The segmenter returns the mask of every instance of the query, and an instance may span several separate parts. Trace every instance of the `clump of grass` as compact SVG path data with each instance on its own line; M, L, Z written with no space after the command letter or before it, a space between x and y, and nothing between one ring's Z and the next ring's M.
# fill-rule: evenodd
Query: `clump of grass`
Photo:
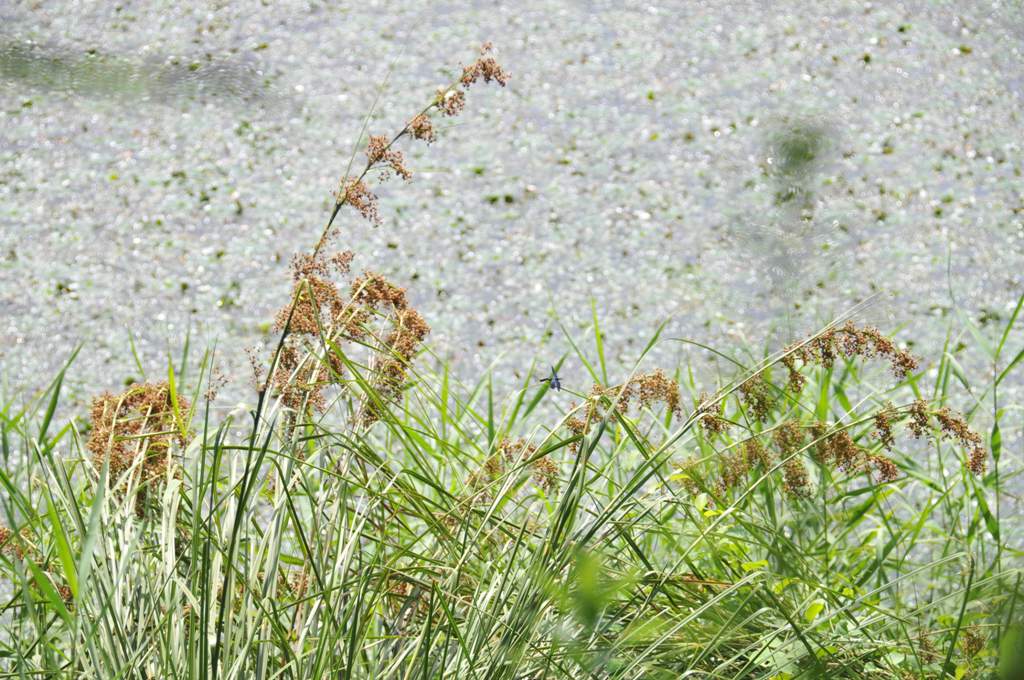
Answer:
M842 319L752 366L734 358L735 374L703 390L688 370L645 367L609 367L595 316L593 357L567 338L594 385L568 392L576 402L552 422L541 415L537 404L556 393L530 373L521 389L495 402L488 377L468 387L420 358L430 328L400 286L371 271L352 277L353 253L333 250L335 219L346 204L373 224L381 220L369 177L410 176L396 143L403 137L435 142L431 113L458 114L472 83L509 80L487 48L394 136L371 135L362 172L343 177L333 213L311 251L292 260L292 295L276 316L277 343L269 357L253 353L257 408L214 422L204 389L217 386L209 355L203 358L187 390L172 365L166 381L99 397L86 430L76 421L51 435L63 370L41 403L0 409L4 457L22 464L3 473L5 527L0 528L0 570L9 580L0 662L12 676L294 678L822 678L982 676L996 668L1003 637L1014 634L1020 570L1002 563L1011 546L987 499L1000 488L997 447L991 474L981 465L990 454L969 418L946 407L951 363L943 356L934 398L924 399L921 362L879 331ZM893 384L877 388L868 366L888 363Z

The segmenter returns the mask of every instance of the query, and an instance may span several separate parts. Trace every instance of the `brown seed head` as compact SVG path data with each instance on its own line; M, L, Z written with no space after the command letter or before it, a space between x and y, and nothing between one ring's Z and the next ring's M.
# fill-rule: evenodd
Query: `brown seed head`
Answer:
M335 285L330 281L310 273L305 278L295 282L292 293L292 302L279 310L275 318L274 329L282 332L287 326L291 333L318 336L326 321L322 313L330 309L338 300L338 291Z
M406 180L411 180L412 172L405 167L403 156L401 152L391 148L391 143L385 135L377 136L370 135L366 153L370 167L372 167L383 163L386 167L381 174L381 180L388 179L388 169Z
M171 462L169 454L173 445L184 447L187 443L188 433L182 431L182 425L177 419L168 382L134 384L118 395L105 393L93 399L91 411L92 430L87 445L93 456L93 463L98 471L108 459L111 484L141 458L139 473L144 488L149 482L159 482L166 474ZM184 397L177 395L178 413L186 414L191 406Z
M430 119L424 112L416 116L408 123L408 127L414 139L422 140L429 144L436 140L436 135Z
M707 393L701 393L696 411L698 421L705 431L706 435L710 437L720 434L727 430L729 423L720 414L720 406L714 403L712 396Z
M489 53L492 48L492 44L488 42L483 44L480 50L480 57L471 65L463 68L463 74L460 81L463 86L467 88L481 78L487 83L494 80L504 87L510 77Z
M376 225L381 224L381 218L379 212L377 196L373 193L363 181L356 177L347 177L342 180L341 188L338 193L337 199L339 203L346 203L352 206L366 219Z
M750 461L745 455L745 451L742 450L723 456L720 468L720 472L719 489L723 492L738 486L745 480L750 469Z
M679 387L677 382L667 377L660 368L652 372L636 376L631 383L638 387L640 404L647 409L657 402L664 403L670 412L681 415Z
M986 643L986 638L981 632L978 626L974 625L963 629L961 632L961 636L959 644L963 655L968 658L972 658L978 655L984 647Z
M744 403L758 421L765 422L774 404L773 386L764 376L763 372L759 372L742 383L738 388L742 399Z
M892 428L892 418L896 411L892 404L887 402L885 406L875 415L873 436L879 440L886 449L891 450L894 444L894 436Z
M744 442L744 455L749 465L760 465L764 470L768 470L772 464L772 458L771 453L761 442L758 438L753 437Z
M982 476L985 472L987 468L987 453L983 447L979 445L970 450L968 461L968 468L975 476Z
M808 474L803 462L799 457L792 457L783 464L784 480L784 490L789 494L796 497L806 497L810 495L810 483Z
M438 89L435 99L435 104L445 116L452 117L457 115L462 112L465 106L465 94L460 90L453 88L447 89Z
M877 455L870 457L870 462L874 465L879 481L884 482L889 482L893 481L899 477L899 469L892 460L884 456Z
M782 361L790 371L791 387L803 383L801 378L794 379L796 359L828 369L832 367L839 356L849 359L857 356L865 358L883 358L889 361L893 374L899 379L903 379L918 368L918 360L907 351L899 349L892 340L886 337L873 327L858 328L850 321L843 326L826 330L806 343L792 346L787 352L787 358Z
M589 417L585 420L574 415L567 418L565 422L566 427L574 437L585 437L589 430ZM569 444L569 451L576 454L579 450L581 438ZM570 409L575 413L576 405L572 403Z
M916 400L909 409L911 418L909 426L915 437L920 438L924 436L930 429L929 404L923 400Z
M558 467L547 455L536 460L531 463L532 477L536 484L545 490L549 492L557 486L558 480Z
M805 433L799 422L794 420L782 422L772 433L772 438L782 457L787 456L799 450L804 445L805 439Z
M788 388L795 394L799 394L803 389L806 383L806 379L799 371L796 365L796 360L798 357L793 354L786 354L781 361L786 368L788 373Z

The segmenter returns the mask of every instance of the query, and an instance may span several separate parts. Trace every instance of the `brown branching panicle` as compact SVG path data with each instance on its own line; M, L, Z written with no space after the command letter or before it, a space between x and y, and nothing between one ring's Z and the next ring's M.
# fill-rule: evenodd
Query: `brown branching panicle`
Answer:
M424 112L415 116L408 124L408 128L414 139L425 141L428 145L436 140L436 135L431 120Z
M487 83L494 81L504 87L508 81L509 75L490 54L492 47L489 42L481 46L479 58L469 66L463 68L463 72L456 84L438 89L430 105L408 121L398 133L389 139L386 135L370 135L366 151L367 165L358 176L343 178L337 197L337 205L350 204L365 218L377 225L381 222L377 204L377 197L367 186L363 180L372 169L381 169L380 180L385 181L393 173L407 180L411 179L412 173L405 164L402 152L393 147L405 134L429 144L436 140L436 134L428 112L435 108L444 116L450 117L458 115L464 110L466 103L465 90L480 79ZM325 230L321 245L327 235Z
M293 286L292 303L280 309L275 318L274 329L283 332L287 326L289 332L314 336L318 335L325 324L323 312L330 309L332 304L338 299L338 291L335 285L329 280L310 274L296 281Z
M363 217L378 226L381 222L381 218L379 212L377 195L372 192L361 178L353 177L345 177L342 181L338 196L338 202L353 206Z
M338 286L328 278L333 273L343 275L349 273L353 254L346 251L332 255L297 256L292 260L293 302L278 311L275 329L289 331L270 382L283 404L294 411L323 410L327 404L324 390L332 385L341 387L344 364L338 352L332 347L321 356L314 355L310 350L349 340L371 343L376 358L372 365L380 395L391 401L398 398L406 381L407 367L431 330L418 311L409 305L405 290L376 273L367 272L351 281L348 295L343 296ZM380 404L366 403L363 424L368 424L380 418ZM378 320L383 325L379 331L372 328Z
M962 629L959 645L964 657L971 659L979 654L986 644L986 638L977 625L973 625Z
M626 415L634 405L647 409L653 408L658 404L663 404L668 412L681 417L681 402L678 382L670 378L660 368L651 372L636 374L627 381L619 385L605 386L598 384L593 385L587 397L582 418L575 415L570 416L565 423L566 428L575 436L584 436L589 433L591 426L602 419L615 414ZM577 452L579 441L570 444L570 450ZM577 412L574 404L572 411Z
M770 430L771 448L765 446L763 434L754 434L742 443L740 452L719 453L717 489L724 491L741 484L756 465L770 471L775 457L786 460L782 466L784 488L792 495L803 496L810 484L809 472L801 458L809 433L812 439L806 448L816 462L824 467L839 470L849 475L868 474L882 484L900 478L900 468L891 458L857 442L868 436L889 452L896 447L896 425L905 420L910 431L919 438L936 428L940 436L967 449L966 467L976 475L984 474L987 455L981 437L969 427L963 417L947 408L933 409L921 399L908 406L898 407L887 401L870 419L872 430L855 435L850 431L857 423L832 429L823 422L804 426L796 419L785 420ZM872 327L858 327L849 321L841 327L831 328L801 344L793 345L777 361L788 373L785 389L775 386L769 378L769 366L759 368L735 387L744 413L754 422L769 423L780 400L791 405L804 389L807 379L801 372L804 367L813 365L830 370L839 359L880 358L887 360L895 378L904 379L918 368L918 360ZM692 418L709 439L727 432L732 424L723 412L725 392L715 396L702 393Z
M924 436L931 431L933 418L937 424L941 438L955 442L968 451L967 468L978 477L986 472L988 455L983 443L982 437L969 426L962 416L945 406L931 412L928 402L919 399L909 407L910 420L909 427L914 436L919 438Z
M171 454L173 445L184 449L189 436L183 421L190 407L188 401L181 396L177 396L177 413L168 382L133 384L120 394L105 393L93 399L91 411L91 431L87 446L92 455L92 463L98 471L109 460L109 478L112 485L124 473L136 465L140 483L140 497L145 495L147 487L162 480L174 466Z
M402 153L391 148L391 142L384 135L376 136L371 135L366 152L368 163L371 167L382 164L386 166L379 177L382 181L387 179L389 169L406 181L412 179L412 172L405 166Z
M631 385L635 385L639 393L639 400L642 408L649 408L658 403L663 403L668 410L677 416L681 416L679 385L676 381L668 378L660 368L652 372L638 375L631 381Z
M911 419L909 426L915 437L920 438L926 435L930 428L929 404L923 400L917 400L911 406L909 410Z
M720 404L715 404L712 396L706 393L700 393L699 402L696 409L696 417L708 437L712 437L716 435L721 434L727 430L729 425L728 421L721 417L721 408Z
M806 497L810 495L810 482L807 470L802 460L798 457L792 457L783 464L784 482L784 490L789 494L796 497Z
M435 96L435 105L441 112L443 116L452 117L459 115L463 110L465 106L465 94L460 90L453 88L443 88L438 90Z
M455 84L441 89L431 103L413 118L394 136L370 135L366 149L366 165L362 172L341 178L335 210L312 253L296 255L291 264L293 284L291 301L277 313L274 329L287 334L272 374L264 383L261 371L256 376L261 390L271 386L287 408L297 412L310 408L323 409L327 403L323 391L332 385L344 388L341 378L345 363L334 348L339 341L357 341L372 349L371 366L378 395L387 401L398 400L407 381L408 366L431 329L419 313L409 306L404 290L370 271L350 282L351 295L345 297L331 277L348 275L353 257L349 250L326 257L323 247L334 237L331 227L342 205L350 205L364 218L378 226L381 222L377 197L364 180L371 171L379 169L381 182L396 174L407 181L413 176L396 144L405 135L431 144L437 138L428 112L434 108L449 116L459 114L465 106L465 88L480 79L505 85L509 76L490 55L490 43L481 48L480 55ZM380 418L383 405L378 398L365 398L358 421L367 426Z
M738 389L740 393L742 400L757 421L766 422L775 401L774 388L761 371L742 382Z
M898 379L903 379L918 368L918 360L908 352L897 347L894 342L872 327L859 328L849 321L841 327L829 329L807 342L793 346L787 350L783 363L790 371L790 386L802 385L802 378L793 378L796 368L795 361L799 360L806 364L814 364L827 369L831 368L839 357L850 359L854 357L871 358L882 358L889 361L894 376Z
M746 479L751 467L751 460L748 458L746 448L724 455L721 462L720 469L719 490L723 492L738 486Z
M763 470L767 471L772 465L773 460L771 451L756 437L752 437L744 443L744 453L746 460L750 466L759 465Z
M7 526L0 526L0 552L8 556L12 556L19 559L23 558L27 555L33 556L36 551L32 546L31 537L31 532L28 527L24 527L18 533L12 532Z
M578 454L582 440L588 432L589 428L589 417L585 418L581 418L576 415L570 415L565 421L565 425L574 439L569 445L570 453ZM570 407L570 413L575 414L577 411L577 406L574 402Z
M558 481L558 466L548 455L537 457L537 447L522 438L518 439L502 439L498 444L496 452L487 458L479 469L471 473L467 479L467 486L478 490L489 485L511 470L525 464L534 482L541 488L548 492L556 488Z
M494 80L504 87L508 80L509 76L495 60L489 54L494 46L488 41L480 47L480 57L471 65L463 68L463 74L460 80L461 85L467 89L481 77L486 84Z
M892 460L884 456L878 455L870 456L870 461L876 472L879 481L884 482L890 482L896 480L900 474L899 469Z
M896 414L896 408L888 401L883 408L874 416L874 425L873 436L881 442L884 448L891 450L895 443L894 433L892 428L893 422L893 418Z
M790 420L782 423L772 434L773 442L783 457L788 456L799 450L804 444L806 437L803 429L797 421Z

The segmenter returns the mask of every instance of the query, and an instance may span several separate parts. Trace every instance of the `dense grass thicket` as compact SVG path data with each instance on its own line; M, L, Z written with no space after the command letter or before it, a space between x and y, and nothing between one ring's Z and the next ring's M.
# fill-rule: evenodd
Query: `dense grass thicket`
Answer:
M394 137L369 135L362 174L345 174L332 216L312 251L292 261L293 295L276 318L277 337L268 355L253 353L255 408L217 419L211 406L218 383L214 355L169 364L162 379L95 397L90 415L59 426L55 421L64 370L44 396L3 405L0 415L4 459L0 569L10 585L4 591L0 666L3 677L160 678L861 678L1024 677L1019 543L1003 529L1000 425L1007 411L994 408L984 433L971 425L1022 359L1007 345L1022 305L986 350L997 372L983 385L965 375L951 355L917 357L849 314L787 347L754 357L738 348L690 347L719 357L719 382L702 386L689 367L649 367L645 358L656 344L686 342L655 333L632 367L608 362L596 312L588 339L564 334L566 352L551 369L540 359L510 395L495 394L490 374L464 386L424 350L429 327L399 287L373 271L351 276L352 252L333 253L334 221L346 204L371 221L379 216L367 179L379 170L408 180L398 140L435 141L431 116L457 115L472 84L509 78L487 50ZM540 382L570 364L589 376L586 386ZM975 406L961 413L947 407L960 392Z

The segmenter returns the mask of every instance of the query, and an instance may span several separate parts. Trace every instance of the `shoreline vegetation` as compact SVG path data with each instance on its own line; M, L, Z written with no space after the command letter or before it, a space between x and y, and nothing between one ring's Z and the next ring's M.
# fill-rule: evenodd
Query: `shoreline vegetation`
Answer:
M556 420L541 418L537 406L555 393L538 358L520 388L501 399L486 375L472 388L451 381L446 366L424 366L430 327L401 286L368 269L353 275L354 252L336 249L342 213L380 225L374 182L413 179L399 142L436 143L438 120L463 114L472 87L510 82L489 44L394 135L370 135L341 178L333 211L311 250L291 259L292 298L276 313L272 353L250 352L256 408L215 421L210 409L222 380L209 351L196 368L168 365L167 379L96 396L87 422L52 423L68 362L42 400L20 410L6 403L0 413L4 459L0 570L10 586L4 596L0 667L9 677L272 678L871 678L1024 677L1020 548L1003 532L1000 409L990 433L976 430L970 421L1022 359L1003 356L1024 296L990 355L997 370L987 385L971 384L949 355L921 359L855 317L866 302L800 341L753 362L701 345L736 368L719 386L701 389L686 366L650 368L643 358L663 338L659 328L631 368L607 365L596 311L590 349L577 344L551 368L578 361L592 380L590 389L557 386L572 402ZM976 407L961 415L946 404L958 388L977 394Z

